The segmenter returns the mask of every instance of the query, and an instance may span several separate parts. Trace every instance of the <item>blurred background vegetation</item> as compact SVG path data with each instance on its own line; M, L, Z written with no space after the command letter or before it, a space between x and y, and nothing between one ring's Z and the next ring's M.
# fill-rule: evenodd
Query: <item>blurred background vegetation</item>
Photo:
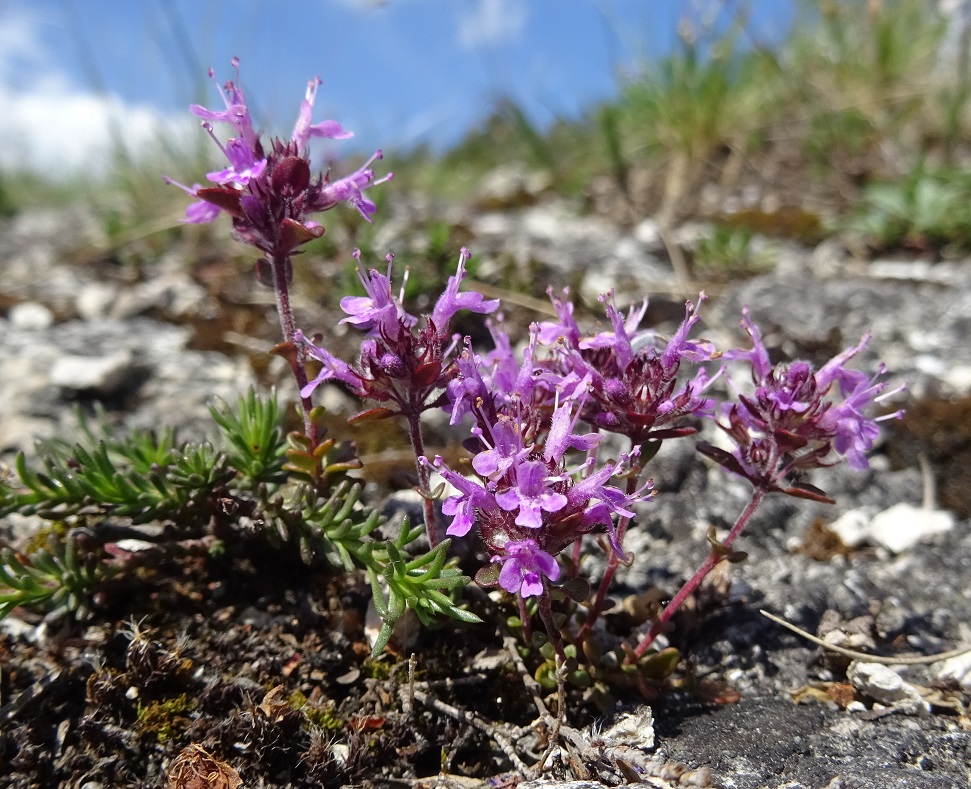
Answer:
M695 265L708 272L758 269L762 264L752 249L753 234L814 243L837 234L860 257L906 249L939 257L966 253L971 245L971 71L968 54L968 31L947 20L929 0L803 0L789 36L768 46L750 32L743 5L727 27L682 26L678 51L633 73L618 75L617 99L588 109L583 118L538 129L512 100L496 100L491 115L452 149L438 155L427 149L386 150L386 165L395 172L394 184L374 192L379 202L420 194L427 204L457 203L484 206L481 184L498 168L512 166L541 180L544 196L572 198L582 211L605 216L625 227L654 216L663 230L692 219L706 220L709 229L697 246ZM200 133L198 146L177 147L160 137L154 153L133 162L119 142L117 158L105 179L45 180L43 172L0 172L0 213L8 217L38 207L82 201L98 211L108 247L90 254L121 254L132 243L157 252L180 233L195 233L198 244L208 243L208 230L178 226L185 195L161 184L160 172L199 178L212 166L213 145ZM320 254L346 254L345 236L366 249L374 231L351 218L330 216L328 222L347 226L317 249ZM431 256L454 259L453 234L439 221L429 226Z

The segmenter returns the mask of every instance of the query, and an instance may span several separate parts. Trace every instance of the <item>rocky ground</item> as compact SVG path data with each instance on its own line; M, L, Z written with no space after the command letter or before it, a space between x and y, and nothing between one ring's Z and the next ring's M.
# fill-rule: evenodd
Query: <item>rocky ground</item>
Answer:
M772 265L756 278L708 283L712 298L704 333L723 347L741 341L736 326L742 305L749 305L772 349L822 362L870 329L874 339L860 363L887 362L895 382L907 382L910 417L887 434L865 475L834 469L813 479L838 501L834 506L770 499L738 544L749 560L718 572L669 637L685 656L681 669L651 700L652 720L634 689L618 690L609 709L577 694L544 778L670 786L814 788L962 787L971 784L971 657L882 668L827 652L758 613L763 608L834 644L884 656L927 655L971 644L971 419L971 261L914 258L857 262L834 240L815 246L759 238ZM366 583L251 555L228 567L200 558L170 563L108 591L88 622L49 622L19 609L0 624L0 774L9 786L163 786L269 786L380 784L511 785L519 758L529 764L547 747L532 698L508 649L492 629L424 631L407 651L417 654L417 680L409 684L406 651L368 659ZM7 463L35 440L70 431L72 406L102 402L113 420L132 427L177 426L186 438L208 428L207 402L214 396L230 399L250 385L288 384L264 353L276 336L271 305L244 269L219 254L220 239L207 241L204 254L184 240L128 256L77 255L78 237L96 251L104 242L94 218L81 211L27 214L7 221L0 234L0 452ZM560 201L542 200L533 205L447 211L451 237L472 247L485 285L545 282L571 286L587 302L609 286L626 296L653 295L650 317L664 328L682 312L686 284L675 279L666 247L650 218L625 229ZM638 558L620 579L609 629L631 624L629 608L653 590L670 595L705 555L707 526L730 524L745 502L746 486L704 463L687 444L667 443L653 465L659 497L644 510L626 544ZM313 283L338 281L347 259L306 256L301 277L306 324L328 329L337 321ZM429 210L414 207L386 217L374 246L421 252L415 216ZM687 225L673 239L688 257L703 228ZM0 536L15 544L34 526L10 517ZM531 320L534 290L508 307L513 319ZM632 732L611 728L625 712Z

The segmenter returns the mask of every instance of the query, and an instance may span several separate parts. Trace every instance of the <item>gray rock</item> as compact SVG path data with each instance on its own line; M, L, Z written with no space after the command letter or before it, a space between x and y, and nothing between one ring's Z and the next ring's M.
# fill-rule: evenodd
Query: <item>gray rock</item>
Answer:
M971 332L971 269L965 267L947 284L918 279L906 283L847 276L819 279L807 275L780 277L769 274L752 280L728 291L716 306L719 323L731 326L747 304L769 348L779 348L788 356L805 358L809 350L825 360L836 350L857 343L867 331L874 337L857 362L860 369L873 370L879 359L887 364L893 382L907 382L910 397L919 397L929 392L961 394L953 385L970 377L962 372L954 382L946 380L949 371L971 367L971 346L964 340Z
M625 295L620 301L624 305L644 297L660 284L668 287L673 281L673 274L669 265L658 258L635 235L625 233L601 218L581 215L571 204L555 200L516 213L490 213L475 218L469 223L475 239L474 249L482 248L485 255L509 258L524 267L534 263L542 267L541 275L556 289L582 276L582 296L591 304L601 292L612 289Z
M854 660L847 670L847 678L857 690L880 704L890 706L895 710L908 714L927 715L931 712L929 703L923 699L917 688L903 680L899 674L888 666L881 664Z
M232 359L218 353L186 350L190 332L169 324L143 319L126 321L72 322L53 325L46 329L25 331L0 320L0 367L6 374L0 378L0 451L32 450L34 438L46 438L63 429L68 435L74 422L73 407L96 400L105 401L110 415L132 427L156 429L162 424L184 431L186 439L194 433L199 439L213 430L207 406L217 396L232 402L253 383L252 372L244 359Z
M671 706L655 710L660 745L657 756L691 765L708 764L719 784L737 789L848 787L856 789L885 789L890 786L911 789L950 789L967 785L971 777L971 735L948 719L933 719L923 724L912 718L890 715L869 722L821 706L795 705L784 699L750 698L738 704L686 712Z
M845 512L829 526L847 547L858 547L865 544L882 546L895 555L915 546L922 541L934 535L946 532L955 526L955 518L950 512L921 507L905 502L901 502L875 513L866 508L859 508Z
M650 707L643 707L635 713L624 713L608 728L602 732L601 738L610 747L622 747L634 748L646 751L652 749L655 743L653 724L653 716Z
M937 676L940 681L945 682L956 682L967 692L971 692L971 650L963 654L953 657L941 663Z
M177 265L166 265L154 276L144 281L121 290L112 304L108 313L110 317L121 320L158 311L174 318L182 318L205 313L208 297L204 288L194 282L188 277L186 267L180 260Z
M91 282L83 286L78 293L75 305L76 312L82 319L90 321L103 318L107 316L112 306L118 297L119 288L111 283Z
M664 244L658 222L653 218L646 218L639 222L633 229L632 234L634 239L642 245L648 251L655 254L663 253L664 249Z
M480 183L476 200L479 205L487 209L498 209L515 208L535 204L552 185L551 176L545 172L526 170L518 164L507 164L496 168L486 175Z
M50 369L50 384L74 392L87 392L102 398L117 394L127 381L131 380L136 374L135 360L126 349L102 356L63 355L56 358Z

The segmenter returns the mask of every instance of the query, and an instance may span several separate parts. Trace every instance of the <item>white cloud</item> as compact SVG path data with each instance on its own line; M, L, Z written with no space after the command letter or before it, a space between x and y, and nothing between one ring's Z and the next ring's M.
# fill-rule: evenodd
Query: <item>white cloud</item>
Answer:
M0 169L11 171L26 171L45 175L55 180L82 172L97 175L105 173L121 143L133 159L138 160L144 155L157 153L163 144L173 150L186 149L191 143L190 133L199 134L198 125L182 113L168 118L150 105L126 105L115 99L87 93L53 90L50 80L43 90L12 91L0 85L0 105L4 106L4 122L0 129Z
M3 108L3 119L0 125L0 170L36 172L56 179L80 172L100 175L105 172L119 144L123 144L135 160L143 153L156 152L164 141L173 149L186 148L191 133L198 134L198 126L184 113L166 115L148 104L127 104L115 96L98 94L73 85L68 75L56 66L56 56L43 41L43 20L16 8L4 12L0 21L0 104Z
M526 20L526 6L523 0L478 0L474 10L459 20L458 38L461 46L468 49L500 44L517 38L524 31Z

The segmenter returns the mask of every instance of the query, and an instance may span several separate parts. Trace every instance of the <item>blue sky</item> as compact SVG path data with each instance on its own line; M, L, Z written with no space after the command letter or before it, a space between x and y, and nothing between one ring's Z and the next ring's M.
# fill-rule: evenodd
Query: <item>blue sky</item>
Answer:
M231 77L230 57L241 57L242 81L260 128L288 133L308 78L319 74L323 82L314 119L334 118L356 133L351 150L404 147L425 143L441 150L487 114L498 96L514 97L540 127L559 117L578 117L584 109L617 93L618 76L671 51L677 40L678 22L689 18L695 25L737 6L741 0L303 0L0 0L0 105L7 116L0 123L0 167L26 166L68 170L82 166L99 167L115 122L134 149L160 132L175 140L199 131L184 107L202 97L211 106L218 102L213 86L205 84L205 69L214 66L221 81ZM792 22L796 0L747 0L752 10L750 29L759 40L778 40Z

